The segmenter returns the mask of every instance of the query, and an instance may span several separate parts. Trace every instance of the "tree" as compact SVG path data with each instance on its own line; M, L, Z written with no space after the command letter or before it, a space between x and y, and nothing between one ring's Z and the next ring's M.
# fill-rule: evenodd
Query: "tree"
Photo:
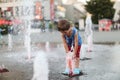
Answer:
M98 20L103 18L112 19L114 15L115 9L114 11L113 6L114 2L112 2L109 0L91 0L87 2L87 5L85 5L86 11L92 14L92 20L94 24L98 24Z

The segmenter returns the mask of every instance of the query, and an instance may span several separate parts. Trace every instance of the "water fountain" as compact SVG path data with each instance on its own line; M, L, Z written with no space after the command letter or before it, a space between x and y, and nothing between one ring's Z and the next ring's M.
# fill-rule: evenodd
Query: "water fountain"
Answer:
M50 50L50 44L48 40L45 45L45 48L48 53Z
M87 52L91 52L93 49L93 36L92 25L91 14L89 13L87 13L86 22L85 20L86 25L85 28L85 32L84 36L85 38L82 45L81 50L81 54L82 52L81 56L81 60L84 60L89 59L91 58L87 58L88 54L86 54L86 50L87 48Z
M13 46L11 45L13 44L12 39L12 35L10 34L8 34L8 50L10 50L11 51Z
M86 40L87 44L87 51L90 52L92 51L93 45L93 36L92 25L91 14L89 13L87 13L87 17L85 23L86 23L85 32L85 38L87 41Z
M32 0L28 1L29 0L23 0L22 5L22 9L21 7L22 11L21 9L22 12L20 12L24 15L21 17L22 22L23 20L25 32L24 33L24 37L25 35L24 40L24 45L27 51L28 57L29 60L31 57L31 37L30 39L31 31L31 24L34 17L34 9L33 11L34 6L34 2Z
M24 45L27 51L28 57L29 60L31 57L31 40L30 35L31 33L30 24L29 22L28 29L27 27L24 37L25 35Z
M25 22L25 37L24 44L26 48L28 56L28 59L31 59L31 37L30 39L31 33L31 28L32 20L34 19L33 15L34 17L34 12L33 7L34 9L34 4L33 0L28 1L30 0L24 0L23 5L23 7L27 7L28 8L23 8L23 14L27 15L28 16L21 19ZM33 73L34 72L32 80L48 80L48 75L49 71L48 68L48 64L45 52L39 51L37 52L33 52L36 54L33 65L33 71L34 69ZM46 43L46 48L49 48L49 42Z
M17 54L17 55L12 52L9 52L14 54L10 54L7 56L11 57L15 57L15 59L19 60L23 62L24 62L22 58L18 59L18 57L23 57L25 53L26 54L27 52L27 59L31 61L33 61L29 59L31 59L31 53L32 53L34 53L35 57L34 59L33 57L34 62L33 60L34 64L33 62L34 70L33 79L34 80L34 78L36 78L35 80L37 79L38 80L48 80L48 72L49 72L48 68L48 64L45 52L40 51L36 52L38 51L34 51L32 52L31 47L31 26L32 22L35 17L34 15L35 1L33 0L13 0L15 1L9 4L15 3L14 4L16 5L12 5L13 9L13 11L12 9L13 13L12 17L14 17L13 20L13 22L17 20L20 21L22 26L24 30L21 32L23 32L25 33L22 33L22 38L21 38L21 34L17 34L17 38L19 35L19 38L17 39L22 39L23 38L24 42L23 41L24 45L24 46L26 50L26 51L22 53L15 49L15 51L18 51L15 53L21 53L21 54ZM10 49L11 50L13 46L11 45L13 44L12 41L13 43L12 38L12 34L9 33L8 36L8 49ZM49 52L49 42L46 42L46 48ZM13 23L13 28L14 27L14 25L18 24L17 23ZM19 45L20 44L16 45L19 46ZM16 27L17 27L19 26L15 26ZM21 52L21 47L20 50ZM23 48L22 51L24 50ZM38 75L37 77L35 76ZM1 69L1 65L0 67ZM23 37L24 36L24 39ZM3 69L3 66L2 67Z
M48 64L46 53L43 51L39 51L35 53L38 55L36 55L33 65L34 63L33 68L33 72L34 72L33 76L31 80L48 80L49 73Z

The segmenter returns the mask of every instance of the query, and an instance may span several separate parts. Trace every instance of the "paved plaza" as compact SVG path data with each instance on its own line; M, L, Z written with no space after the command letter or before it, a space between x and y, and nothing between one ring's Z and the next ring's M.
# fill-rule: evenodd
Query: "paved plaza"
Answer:
M31 36L35 38L32 38L33 42L31 44L31 51L30 56L31 54L31 59L28 59L29 54L23 44L23 38L17 38L20 37L24 37L22 36L15 35L13 36L14 38L12 39L16 39L13 43L13 47L10 51L8 48L7 43L7 36L4 36L4 42L0 44L0 65L4 65L8 70L9 68L9 72L4 73L0 75L0 80L31 80L34 74L33 65L35 63L33 63L38 54L41 55L42 51L46 56L46 57L48 65L48 69L49 75L45 77L48 77L48 80L120 80L120 75L119 77L120 72L120 68L119 70L120 64L119 58L120 56L120 51L119 53L120 45L118 44L112 45L94 44L93 48L93 52L86 52L86 44L83 44L82 52L81 55L82 58L83 54L87 57L91 59L89 60L80 60L80 68L85 74L81 76L77 77L70 78L65 76L61 75L61 73L65 68L65 54L63 46L60 39L59 33L58 32L56 37L54 36L53 38L49 36L50 34L46 35L46 33L40 33L43 34L37 33L36 36ZM38 68L37 72L39 73L37 74L41 74L45 73L46 71L47 70L42 70ZM42 64L42 60L40 60L39 63L41 67L43 67L47 64L46 63ZM41 38L36 38L37 35L40 35L40 37ZM50 33L54 35L56 34ZM53 39L57 38L56 39L56 40ZM38 77L42 77L42 75L41 76ZM43 78L42 78L43 80L45 79ZM37 79L40 80L42 79ZM48 39L45 39L46 38Z

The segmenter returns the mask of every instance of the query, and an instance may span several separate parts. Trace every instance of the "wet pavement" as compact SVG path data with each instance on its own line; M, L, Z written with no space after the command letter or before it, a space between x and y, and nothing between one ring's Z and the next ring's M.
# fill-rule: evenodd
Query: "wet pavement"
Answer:
M89 60L80 60L80 69L86 74L78 77L76 77L70 78L61 74L61 73L65 68L65 54L63 46L61 43L51 43L48 42L44 43L36 43L31 45L31 59L28 59L28 55L26 50L24 46L22 45L14 45L13 49L9 51L7 45L4 45L0 46L0 65L4 64L7 69L9 69L9 72L4 73L0 75L0 80L31 80L31 79L33 76L33 62L37 54L41 53L41 51L45 51L44 52L47 56L49 72L49 75L48 80L120 80L120 75L119 77L120 71L120 57L120 53L119 48L120 50L120 45L95 45L94 43L94 48L93 52L86 52L85 48L83 48L84 50L83 52L82 50L81 57L84 52L86 58L92 58ZM42 73L40 74L45 73L40 71L39 70L38 68L38 72ZM46 65L40 65L44 67ZM40 79L39 79L37 80L42 80Z

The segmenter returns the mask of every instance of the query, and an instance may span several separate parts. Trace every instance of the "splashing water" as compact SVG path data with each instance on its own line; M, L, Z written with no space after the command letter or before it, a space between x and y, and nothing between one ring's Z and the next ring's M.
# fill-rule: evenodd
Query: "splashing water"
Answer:
M31 80L48 80L48 72L49 74L48 63L46 53L42 51L38 51L40 52L36 52L38 53L35 58L34 61L33 65L34 63L33 68L33 72L34 72L33 76Z
M8 50L11 50L12 48L12 43L13 45L12 40L12 35L10 34L8 34Z
M31 37L30 39L31 31L31 24L34 17L33 18L34 13L33 15L34 9L33 11L34 6L34 2L32 0L28 1L30 0L24 0L23 3L23 14L27 16L22 17L22 21L24 22L25 32L25 37L24 44L26 48L28 56L28 59L32 58L31 57Z
M82 58L86 57L86 49L87 45L86 44L82 44L80 54L80 59L84 59Z
M50 43L47 41L45 45L46 51L49 52L50 50Z
M87 14L87 17L85 23L86 23L85 32L85 38L88 46L86 47L88 47L87 50L88 51L92 51L93 43L93 37L92 24L91 15L89 14Z

